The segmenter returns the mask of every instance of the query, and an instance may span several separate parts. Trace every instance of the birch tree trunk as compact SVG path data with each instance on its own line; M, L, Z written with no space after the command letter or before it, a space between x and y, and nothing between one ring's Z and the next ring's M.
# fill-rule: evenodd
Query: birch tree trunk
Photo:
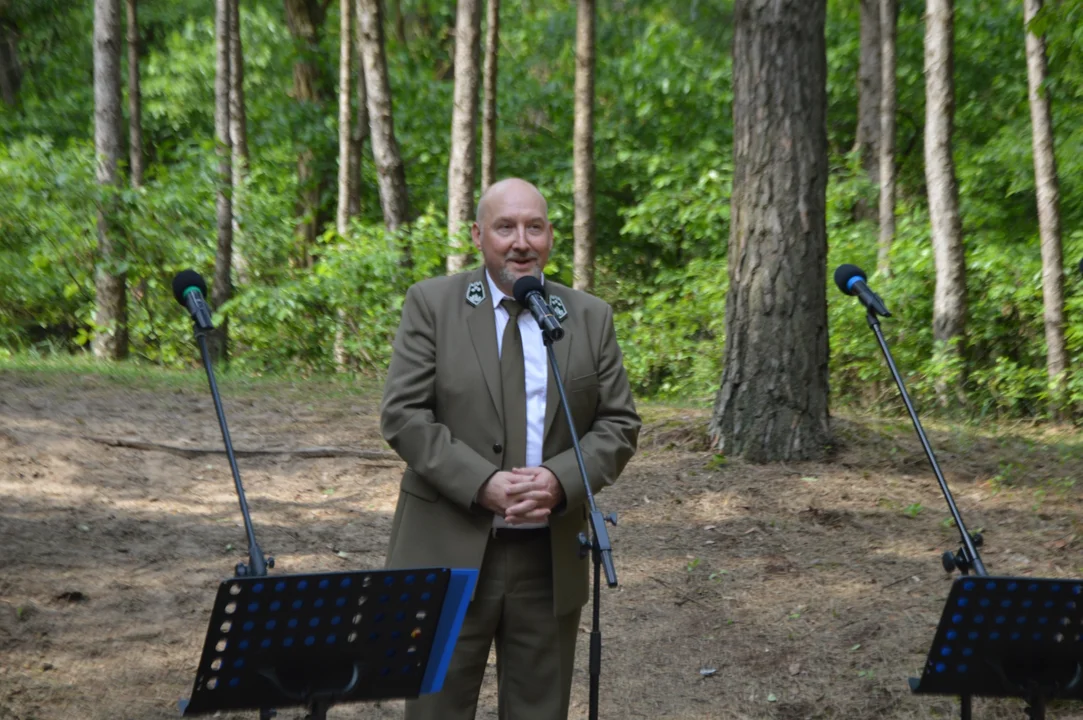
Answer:
M346 236L351 215L350 202L353 191L353 179L351 171L356 150L352 135L352 91L351 87L353 74L353 0L342 0L340 10L340 37L338 115L339 150L338 165L338 189L336 221L337 232L341 238Z
M122 125L120 0L94 0L94 45L93 50L94 72L96 177L99 189L97 228L98 252L95 269L96 306L94 319L95 331L92 348L95 357L119 361L128 355L126 273L117 269L124 259L120 237L122 231L117 221L118 205L117 193L121 183L118 168L120 154Z
M248 266L245 250L245 239L243 235L244 198L249 159L244 82L244 60L241 33L240 0L230 0L230 93L229 112L232 176L233 254L233 269L239 282L242 286L247 282Z
M967 313L965 253L959 211L958 191L952 154L954 101L953 58L953 0L927 0L925 42L926 113L925 140L925 171L928 195L936 276L933 315L933 335L942 352L957 356L962 353ZM941 404L947 404L947 388L942 385L938 388Z
M369 135L369 116L367 106L367 95L362 56L362 32L359 20L356 16L353 23L354 31L354 36L357 106L357 115L356 120L352 125L352 140L354 149L350 157L351 162L350 171L352 192L349 203L349 211L352 217L361 213L361 162L364 140ZM357 7L356 2L354 6L356 12Z
M724 371L709 428L714 447L720 452L758 462L821 457L829 439L826 286L826 186L828 173L826 122L826 0L737 0L734 15L734 172L728 257L729 287L727 296Z
M595 243L594 229L595 219L593 131L594 75L595 57L595 0L577 0L575 103L573 140L573 181L574 209L573 232L574 240L573 287L591 293L594 285Z
M386 64L382 4L380 0L358 0L358 17L361 33L362 53L369 119L370 136L374 161L377 171L381 205L385 224L389 230L395 230L410 219L410 212L404 168L394 130L392 102Z
M480 0L458 0L455 36L454 77L454 93L448 178L448 226L449 249L446 265L448 274L460 271L468 264L469 256L459 236L463 223L469 223L474 214L476 149L478 103L480 28Z
M879 182L879 223L878 272L885 275L890 274L890 254L896 231L895 206L896 175L895 166L896 106L897 101L896 84L896 43L898 12L897 0L880 0L881 69L882 73L880 113Z
M487 11L486 34L483 75L483 84L484 96L482 130L481 189L482 194L496 180L497 94L497 89L499 46L499 24L500 0L488 0Z
M1054 416L1061 416L1066 389L1068 360L1065 341L1064 300L1064 278L1059 207L1059 188L1050 97L1046 88L1047 68L1045 37L1036 35L1027 27L1026 32L1026 48L1029 102L1032 125L1032 140L1042 263L1042 278L1045 336L1047 345L1047 370L1051 391L1051 411ZM1024 16L1027 26L1042 8L1043 0L1024 0Z

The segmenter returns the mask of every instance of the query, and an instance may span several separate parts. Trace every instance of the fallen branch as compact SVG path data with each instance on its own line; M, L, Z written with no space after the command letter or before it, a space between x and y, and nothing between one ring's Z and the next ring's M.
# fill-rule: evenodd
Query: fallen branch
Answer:
M334 447L303 447L294 448L234 449L234 456L239 457L249 457L271 455L289 455L308 458L352 457L368 460L391 460L398 461L399 457L394 452L386 451L368 450ZM82 435L78 437L109 446L150 451L166 452L190 458L208 454L225 454L225 448L193 447L183 447L130 439L116 438L106 438Z

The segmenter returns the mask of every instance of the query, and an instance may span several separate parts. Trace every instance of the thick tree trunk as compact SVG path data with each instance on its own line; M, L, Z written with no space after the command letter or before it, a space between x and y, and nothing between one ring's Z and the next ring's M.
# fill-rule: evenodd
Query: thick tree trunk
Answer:
M358 20L361 31L362 53L373 158L377 171L380 197L385 225L392 231L410 220L409 204L403 164L394 131L393 109L387 70L383 29L383 13L381 0L358 0Z
M1042 263L1042 278L1045 334L1047 346L1047 369L1051 390L1051 410L1056 417L1061 414L1067 382L1067 368L1068 364L1064 324L1064 279L1059 207L1059 188L1050 97L1046 88L1047 67L1045 39L1026 29L1027 68L1034 162ZM1029 24L1042 8L1043 0L1024 0L1025 22Z
M895 145L896 123L896 43L898 12L897 0L879 0L880 11L881 65L882 72L880 114L879 183L879 236L878 271L885 275L890 273L890 253L896 232L895 211Z
M291 34L302 51L293 66L293 94L295 102L320 104L323 100L319 83L319 70L314 59L319 53L320 32L325 18L325 6L318 0L285 0L286 18ZM319 232L320 216L320 202L324 178L317 171L316 153L312 147L302 147L298 153L298 184L300 196L298 234L301 246L301 263L306 266L312 262L311 253Z
M121 31L120 0L94 0L94 77L96 176L100 191L97 226L98 234L98 255L95 270L96 305L94 321L96 333L91 347L97 358L118 360L128 356L126 274L116 268L123 262L122 245L120 241L122 230L117 221L118 205L117 193L121 183L118 168L121 149L122 116L121 69Z
M132 187L138 188L143 186L144 167L141 122L141 98L139 64L139 32L137 6L137 0L127 0L127 28L128 74L130 180Z
M594 186L593 120L595 48L594 38L595 12L595 0L577 0L575 102L573 140L573 183L574 205L573 235L574 239L573 284L576 289L592 292L594 284L595 241L594 232L595 209Z
M934 340L939 344L950 344L945 348L952 353L961 353L967 315L965 255L959 211L958 191L952 154L954 99L953 60L953 0L927 0L925 44L926 110L925 143L925 169L936 271L933 316ZM942 404L948 400L942 387L939 391Z
M860 0L860 42L858 112L855 145L855 150L860 153L861 163L871 181L878 181L879 148L881 132L880 117L882 82L881 60L882 44L881 39L880 0Z
M500 0L488 0L483 77L484 96L482 130L481 192L483 192L495 181L496 163L497 109L497 89L499 46L499 24Z
M350 216L350 200L354 192L351 171L356 148L352 135L352 98L351 87L353 75L353 0L342 0L340 10L340 46L339 69L338 120L339 146L338 169L338 189L336 221L336 228L340 237L346 237Z
M727 297L724 371L709 429L715 449L758 462L821 457L829 437L828 390L828 348L826 298L826 186L827 182L825 0L738 0L735 9L734 64L734 169L728 261L730 284Z
M215 131L218 160L216 203L217 246L215 259L214 282L210 292L213 309L219 309L232 297L233 216L232 211L232 154L230 124L230 87L231 83L230 62L231 57L230 44L231 5L233 0L216 0L215 27L216 49L215 98ZM228 354L228 323L224 317L209 337L209 348L214 362L226 361Z
M480 0L458 0L455 36L454 77L454 93L448 178L448 225L449 249L446 266L448 274L460 271L467 265L469 257L459 235L464 223L469 223L474 214L476 149L478 104L480 29Z
M233 269L242 287L248 277L248 265L244 248L245 239L242 234L242 220L244 213L244 195L249 159L244 82L244 60L241 35L240 0L230 0L230 99L229 108L230 138L232 154L232 206L234 235L233 242Z

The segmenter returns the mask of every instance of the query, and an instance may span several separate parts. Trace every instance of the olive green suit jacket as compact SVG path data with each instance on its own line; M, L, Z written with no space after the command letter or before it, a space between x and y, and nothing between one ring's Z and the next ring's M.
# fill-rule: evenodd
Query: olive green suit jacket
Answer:
M483 268L465 273L421 281L407 291L386 382L381 411L381 429L385 439L407 464L392 525L387 567L480 567L494 516L474 502L483 483L501 468L505 438L502 414L501 380L493 306ZM615 336L611 307L593 296L546 280L546 289L562 320L565 336L553 345L593 493L614 482L635 450L640 425ZM550 517L555 614L562 615L583 606L588 596L588 561L580 558L578 534L586 531L586 495L572 446L572 439L550 367L547 394L542 464L555 474L567 499Z

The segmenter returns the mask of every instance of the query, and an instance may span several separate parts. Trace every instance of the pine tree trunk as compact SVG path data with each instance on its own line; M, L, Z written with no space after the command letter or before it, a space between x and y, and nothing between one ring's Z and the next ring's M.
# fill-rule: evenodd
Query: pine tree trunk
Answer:
M342 0L340 10L340 46L339 69L338 120L339 146L338 169L338 198L336 220L336 228L340 237L346 237L350 216L350 200L353 193L351 171L355 147L351 133L352 107L351 85L353 74L352 62L353 58L353 0Z
M97 225L98 235L98 254L95 271L96 305L94 321L95 335L92 345L94 355L100 359L122 360L128 353L126 274L116 269L123 261L122 229L118 221L119 204L117 196L121 182L118 166L121 152L122 114L121 73L121 33L120 0L94 0L94 79L96 176L100 194Z
M126 0L127 14L128 83L129 117L129 148L130 182L133 188L140 188L143 184L144 167L141 122L141 98L139 64L139 36L137 0Z
M232 294L232 254L233 232L232 197L232 152L230 132L230 87L231 83L230 62L230 40L231 0L216 0L215 25L216 56L215 91L215 130L218 161L216 200L217 242L213 285L210 292L212 307L217 310L229 300ZM214 362L224 362L228 355L228 322L224 317L209 337L209 349Z
M286 18L292 36L300 48L300 55L293 66L293 97L296 102L321 104L323 99L319 83L319 71L314 58L319 54L320 32L323 25L325 6L318 0L285 0ZM302 265L311 265L311 253L319 233L320 219L320 203L324 178L318 173L316 153L312 147L302 147L298 153L297 167L300 202L298 210L301 216L298 226L298 235L300 242L300 260Z
M358 21L361 29L362 51L373 159L377 169L380 198L385 225L389 230L395 230L410 220L410 212L404 168L394 130L393 109L387 70L383 29L383 13L381 0L358 0Z
M459 271L466 267L469 257L459 235L464 223L469 223L474 214L476 149L478 104L480 29L480 0L458 0L455 36L454 77L454 95L451 128L451 140L448 179L448 225L449 249L446 267L449 274Z
M882 80L881 85L879 169L879 233L878 272L885 275L890 274L890 253L896 233L895 208L895 146L896 124L896 43L898 12L897 0L880 0L880 24Z
M860 153L861 164L872 182L878 181L879 163L881 93L882 89L880 0L860 0L860 45L858 109L855 150Z
M355 68L356 72L357 116L352 126L352 141L354 149L350 157L350 171L352 192L349 203L349 209L351 216L359 215L361 211L361 160L363 152L364 139L369 135L369 118L367 106L367 94L362 56L362 33L360 23L355 14L354 28Z
M499 24L500 0L487 0L487 14L484 69L483 70L483 83L484 97L482 131L481 193L485 191L495 180L496 164L497 110L497 90L499 43Z
M1059 208L1059 188L1050 97L1046 87L1047 67L1045 39L1027 29L1026 34L1026 54L1038 215L1041 241L1042 277L1045 334L1047 346L1047 370L1051 391L1051 411L1054 416L1061 416L1066 391L1068 362L1065 342L1064 299L1064 278ZM1042 8L1043 0L1024 0L1025 21L1028 25Z
M245 250L245 239L242 233L242 219L245 213L244 198L249 159L244 82L244 59L241 35L240 0L230 0L230 96L229 111L232 175L233 251L233 268L239 283L243 286L248 280L248 266Z
M758 462L822 457L829 438L826 288L826 185L828 172L826 126L826 0L737 0L734 15L734 169L728 261L730 284L727 297L724 372L709 428L714 447L720 452Z
M595 0L577 0L575 99L573 142L573 180L574 210L573 231L574 241L573 284L576 289L592 292L594 285L595 241L594 233L595 207L593 120L595 50Z
M958 191L952 154L954 99L953 60L953 0L927 0L925 47L926 109L925 146L925 169L936 271L933 316L933 335L941 351L957 355L961 353L967 314L965 253L959 211ZM946 388L940 387L938 391L942 405L947 403Z

